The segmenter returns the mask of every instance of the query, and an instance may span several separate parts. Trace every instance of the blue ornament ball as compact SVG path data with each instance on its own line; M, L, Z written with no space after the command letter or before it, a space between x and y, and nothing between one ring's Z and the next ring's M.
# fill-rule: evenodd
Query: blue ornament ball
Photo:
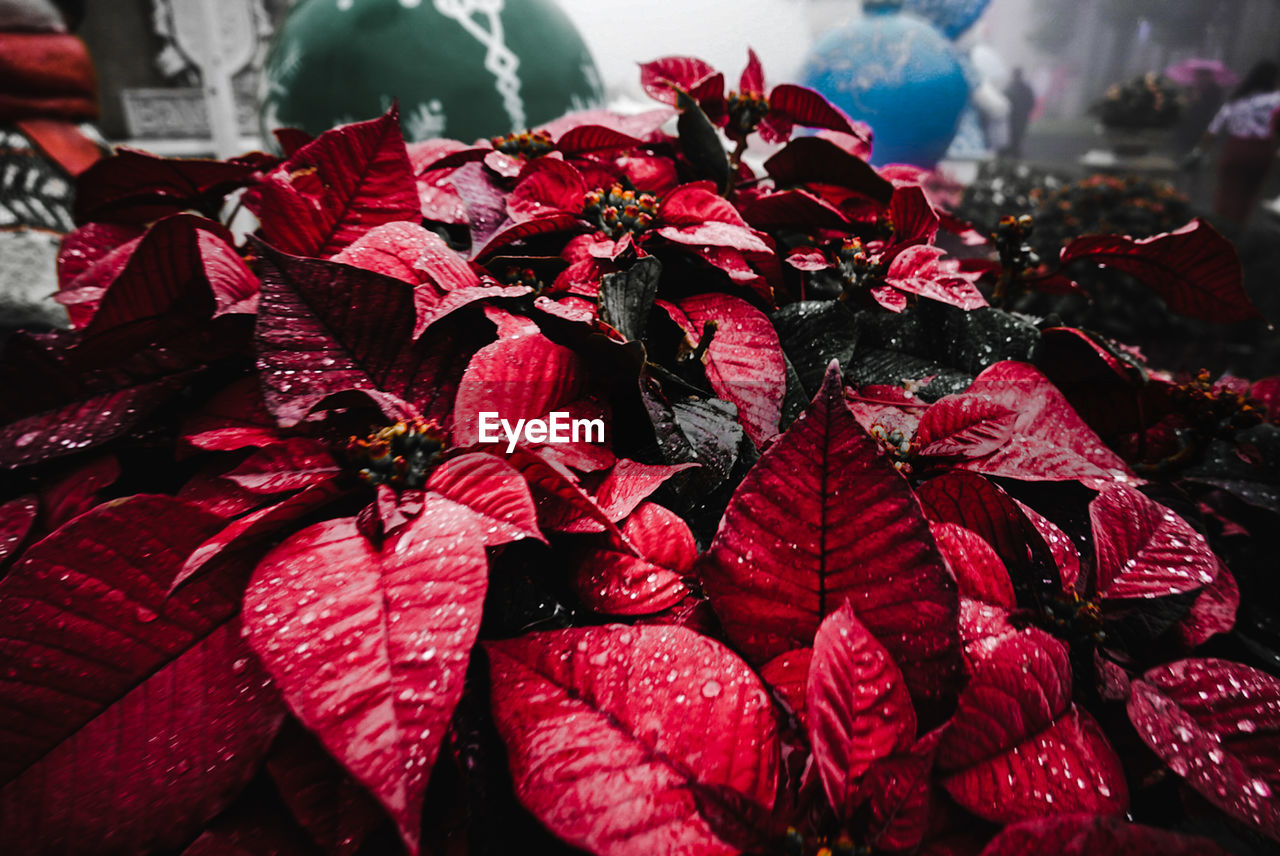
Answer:
M921 16L930 22L949 39L956 39L972 26L978 20L989 5L990 0L905 0L903 7L905 10Z
M864 5L866 15L828 34L814 46L804 64L801 82L820 92L852 118L866 122L873 130L872 164L904 163L931 168L942 158L954 136L970 92L962 65L951 43L928 22L912 14L900 12L899 4L870 0Z

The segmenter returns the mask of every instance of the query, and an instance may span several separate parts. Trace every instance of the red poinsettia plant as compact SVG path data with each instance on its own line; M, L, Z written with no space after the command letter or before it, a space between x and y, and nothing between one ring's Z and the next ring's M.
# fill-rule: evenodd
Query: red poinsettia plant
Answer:
M1080 237L1053 260L1029 251L1029 221L1007 220L984 244L941 206L926 172L867 165L871 134L802 86L767 86L753 54L734 94L703 61L668 57L642 67L644 87L666 106L636 117L593 111L494 141L404 143L395 112L317 136L280 133L283 158L258 153L227 162L168 160L125 149L85 173L58 272L73 330L17 334L6 346L0 455L0 850L7 853L360 854L490 852L669 854L1262 852L1280 842L1280 686L1273 551L1280 497L1280 384L1161 372L1131 344L1002 308L1025 289L1072 290L1079 265L1107 265L1149 285L1172 311L1228 323L1255 319L1232 246L1203 221L1155 238ZM778 148L754 168L745 156L756 135ZM231 232L243 208L257 217L251 234Z

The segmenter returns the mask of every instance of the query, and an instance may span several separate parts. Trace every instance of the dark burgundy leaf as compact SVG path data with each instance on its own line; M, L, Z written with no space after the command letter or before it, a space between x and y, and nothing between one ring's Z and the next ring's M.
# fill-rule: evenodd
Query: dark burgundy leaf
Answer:
M98 504L100 491L114 484L121 474L121 467L113 455L104 455L93 459L40 489L41 516L46 530L52 530Z
M98 221L138 225L194 208L213 215L221 205L223 198L234 189L250 185L258 169L252 164L195 159L162 158L140 150L119 147L114 156L98 161L79 177L73 215L78 223Z
M832 808L841 819L851 819L860 779L875 762L910 748L916 737L916 717L902 674L883 645L859 622L848 602L824 620L816 635L808 676L805 719L818 773Z
M1241 263L1233 245L1206 222L1197 218L1186 226L1173 232L1139 240L1113 235L1090 235L1076 239L1062 251L1061 262L1064 266L1074 261L1085 260L1121 271L1136 278L1164 299L1170 310L1179 314L1212 322L1227 323L1263 317L1244 289Z
M1068 535L1055 524L1025 504L1015 501L1016 505L1030 525L1036 530L1047 549L1058 572L1060 585L1065 592L1074 590L1081 571L1081 559L1078 551Z
M39 500L33 495L26 495L0 504L0 569L4 566L22 547L34 525L39 511Z
M763 663L787 651L810 646L822 620L848 600L861 623L887 647L914 694L935 699L945 694L957 679L956 590L929 535L928 525L903 477L894 469L878 443L859 428L845 402L838 368L833 365L821 390L805 414L765 452L734 493L707 556L699 563L699 574L728 637L752 662Z
M239 588L231 573L214 574L167 599L168 586L189 552L220 525L216 517L178 500L161 496L138 496L84 513L31 548L0 584L0 659L9 664L0 680L0 848L9 853L135 853L180 846L229 803L254 773L283 715L277 697L239 635ZM42 794L38 812L33 810L32 794Z
M508 751L518 798L551 830L569 842L601 854L731 854L737 850L716 837L703 802L716 787L726 787L766 809L773 806L778 763L778 743L767 694L750 668L719 643L678 626L610 626L534 634L511 640L485 643L492 679L492 712Z
M777 334L767 316L743 300L729 295L714 293L686 298L677 307L665 302L658 303L684 331L690 342L696 347L707 332L707 324L715 325L711 340L703 356L707 379L716 394L737 406L739 419L751 440L760 448L777 434L785 388L786 364Z
M1039 856L1145 856L1158 853L1162 856L1227 856L1227 852L1209 839L1183 835L1152 827L1131 823L1122 818L1108 815L1072 813L1024 821L1007 827L988 843L980 856L1022 856L1033 853Z
M414 346L410 344L414 323L413 286L389 277L338 263L280 255L264 247L262 301L257 322L258 365L265 403L283 425L296 424L329 394L350 390L387 394L400 398L432 416L443 407L429 404L442 381L450 388L458 372L451 369L439 347L454 344L448 339L426 339Z
M398 112L394 107L380 118L332 129L296 151L293 156L265 176L245 201L259 218L264 239L276 249L294 255L327 258L341 251L374 227L394 221L418 221L421 215L416 183L400 129Z
M792 84L780 84L772 89L769 95L770 113L778 113L793 123L809 127L824 128L856 136L861 136L858 130L842 112L833 106L819 93L809 88Z
M385 816L374 799L329 756L316 738L291 719L279 734L267 760L267 768L280 794L293 816L325 852L334 856L352 856L359 851L369 834L385 821Z
M1131 488L1115 485L1104 489L1089 505L1097 562L1097 592L1104 598L1154 598L1190 591L1212 582L1217 573L1218 560L1202 536L1172 511Z
M302 489L329 479L338 474L339 469L327 443L312 438L295 437L282 439L261 449L235 468L226 473L225 477L252 492L270 494Z
M144 233L142 227L105 223L88 223L63 237L59 251L57 266L60 293L54 298L65 304L73 327L80 330L89 322L104 291L120 275Z
M1280 841L1280 695L1280 680L1244 665L1216 659L1182 660L1157 667L1133 682L1128 707L1129 718L1146 744L1207 800L1271 838Z
M939 729L925 735L906 751L878 761L869 769L862 782L858 799L866 801L870 816L869 842L877 851L908 851L918 847L928 832L936 789L931 778L937 749L943 732Z
M769 230L783 227L847 229L850 223L839 209L821 198L803 189L788 189L760 196L742 205L742 216L756 229ZM793 255L787 259L793 266L805 269L798 264L799 259ZM829 267L824 257L822 267Z
M956 713L939 746L938 765L944 775L940 783L961 806L985 819L1006 823L1058 812L1083 811L1118 813L1127 807L1127 789L1121 764L1094 720L1071 702L1071 670L1066 647L1044 632L1033 628L1020 631L1011 629L965 648L971 679L961 694Z
M278 441L280 436L275 419L263 402L261 390L256 378L248 377L235 382L218 393L182 424L182 441L200 449L219 451L229 451L251 447L261 447Z
M829 184L853 190L884 206L889 205L894 193L893 184L879 176L866 161L846 151L830 140L819 137L797 137L766 161L764 167L779 187L793 187L806 184Z
M981 476L961 471L953 471L926 482L918 487L916 493L926 514L931 521L956 524L975 532L994 548L1007 567L1023 568L1033 561L1034 555L1028 544L1025 517L1014 500L1002 489Z

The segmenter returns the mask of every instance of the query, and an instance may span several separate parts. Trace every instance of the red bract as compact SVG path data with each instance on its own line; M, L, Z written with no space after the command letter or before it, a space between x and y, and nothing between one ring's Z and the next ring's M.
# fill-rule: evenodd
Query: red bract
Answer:
M488 574L484 547L537 534L532 503L522 479L495 459L477 455L453 460L431 476L418 513L377 548L347 519L317 524L293 536L261 560L246 595L246 637L276 679L290 707L347 769L371 790L395 820L410 853L417 853L422 802L430 769L463 688L462 680L479 625ZM356 683L333 666L340 662L365 677Z
M851 818L859 780L876 761L907 750L915 740L916 718L903 678L887 651L858 620L848 602L824 621L817 632L809 672L805 712L815 762L830 803L842 818Z
M982 856L1021 856L1028 853L1035 853L1041 856L1135 856L1139 854L1158 853L1168 856L1225 856L1226 852L1208 839L1175 834L1151 827L1130 823L1113 816L1090 814L1064 814L1056 817L1025 821L1008 827L994 838L982 852Z
M697 549L691 532L680 517L656 504L644 503L632 514L620 529L625 541L590 551L581 557L573 583L584 604L601 613L620 615L640 615L660 612L679 602L689 593L681 578L690 571L697 555ZM630 545L636 556L624 545Z
M1097 558L1097 591L1104 598L1160 597L1191 590L1211 582L1216 577L1218 561L1201 536L1175 514L1132 488L1111 485L1089 504Z
M602 854L731 854L738 850L719 838L707 815L733 810L718 788L767 809L773 806L779 746L766 694L752 670L721 645L684 628L607 626L538 634L484 645L490 660L494 717L508 750L518 797L545 825L570 842Z
M725 97L723 90L723 76L703 61L689 57L668 57L641 65L641 82L650 97L676 106L676 92L686 92L733 140L741 140L758 130L762 139L771 144L789 139L794 125L830 129L859 136L861 129L817 92L795 84L781 84L767 91L762 66L754 52L749 49L747 64L740 77L738 90Z
M330 131L298 149L292 156L269 172L246 196L246 204L260 218L263 238L278 250L296 255L330 258L375 226L396 221L416 221L420 216L420 206L410 162L400 130L398 113L394 108L380 118Z
M1074 261L1086 260L1122 271L1137 278L1163 298L1171 311L1204 320L1226 323L1262 317L1244 290L1242 268L1229 242L1205 222L1198 219L1174 232L1140 240L1116 236L1089 236L1075 240L1062 251L1061 261L1064 265Z
M822 620L849 600L859 621L889 649L914 694L936 698L946 694L956 680L955 589L934 546L927 525L905 480L895 471L876 442L860 429L844 401L839 370L833 365L808 411L764 454L733 495L710 549L699 567L699 575L728 636L753 662L761 663L797 647L810 646Z
M1128 706L1129 717L1147 745L1206 799L1275 840L1280 840L1280 744L1280 680L1237 663L1208 659L1179 661L1151 670L1133 684Z
M969 644L965 652L971 679L960 696L957 711L939 747L938 764L944 775L940 782L958 803L978 815L995 821L1010 822L1061 812L1082 811L1110 814L1123 812L1129 801L1122 766L1092 717L1071 702L1071 674L1065 647L1040 630L1011 631Z
M255 658L240 639L237 569L225 567L174 597L165 595L186 554L217 528L217 518L169 497L141 496L83 514L34 546L0 583L0 651L7 668L1 680L0 844L7 853L74 851L93 841L99 849L132 852L180 846L232 800L257 768L281 719L280 703ZM40 812L30 811L32 793L43 794Z

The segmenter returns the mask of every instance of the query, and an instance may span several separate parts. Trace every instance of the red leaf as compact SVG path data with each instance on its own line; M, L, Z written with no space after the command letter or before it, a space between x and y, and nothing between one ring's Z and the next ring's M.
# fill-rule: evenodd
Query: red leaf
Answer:
M573 581L574 587L584 605L596 612L617 615L641 615L659 612L680 602L689 593L681 578L691 570L697 555L697 547L691 531L679 515L653 503L645 503L630 516L621 528L622 534L638 555L633 555L616 544L586 552L580 560Z
M398 111L394 107L382 117L333 129L300 148L294 155L262 179L261 183L245 198L248 206L260 219L263 238L277 249L294 255L327 258L341 251L374 227L394 221L418 221L421 215L416 183L400 129Z
M811 229L819 227L834 229L848 229L849 222L839 209L817 196L803 189L792 189L767 194L751 200L743 205L742 215L753 227L766 230L789 226ZM829 267L830 263L818 250L810 250L808 254L796 256L804 250L796 250L787 258L793 267L808 270ZM818 267L801 267L799 262L805 262Z
M991 475L1026 480L1080 480L1086 487L1100 488L1115 482L1133 483L1137 481L1121 458L1109 449L1072 408L1060 391L1040 372L1028 364L1006 361L994 364L981 373L967 392L1007 407L1017 414L1010 442L987 457L958 464L964 468Z
M34 526L39 510L39 503L34 495L27 495L11 500L0 505L0 569L19 551Z
M679 56L671 56L640 64L640 82L645 91L653 99L676 106L676 90L685 91L697 101L713 98L721 98L723 94L723 77L711 66L698 58Z
M154 225L138 243L118 277L107 287L85 332L86 338L132 322L164 318L168 324L175 314L185 319L200 319L211 315L216 306L225 308L256 293L256 280L229 244L231 237L218 223L188 215L175 215Z
M921 484L915 492L930 521L957 524L975 532L994 548L1007 567L1022 568L1033 562L1035 557L1028 544L1026 519L1016 502L1002 489L981 476L963 471L952 471Z
M592 489L592 494L598 506L614 521L619 521L631 514L641 503L673 476L680 472L696 467L696 464L662 465L650 465L623 458L612 465L602 481ZM570 526L563 531L581 531ZM599 531L598 527L592 527L589 531Z
M936 698L946 693L957 677L956 592L906 480L894 469L877 442L860 429L845 403L838 367L832 364L820 391L804 415L766 451L738 487L725 512L710 549L700 562L699 575L729 638L752 662L762 663L785 652L810 645L822 620L849 599L860 622L887 647L915 695Z
M824 620L816 635L809 671L806 704L806 722L817 770L832 808L842 820L852 818L860 778L877 761L910 748L915 739L916 716L901 673L884 647L858 620L847 600L843 606Z
M1158 667L1133 682L1128 708L1129 717L1143 741L1177 773L1210 802L1273 839L1280 840L1280 686L1280 680L1243 665L1216 659L1183 660Z
M761 63L753 49L748 48L748 61L741 74L738 88L740 93L753 93L762 96L765 92L765 80Z
M931 205L923 189L917 186L905 186L895 189L889 208L889 218L894 227L891 243L896 247L918 244L933 244L939 229L940 218Z
M945 774L940 783L960 805L983 818L1007 823L1051 813L1074 811L1120 813L1127 806L1127 791L1122 766L1091 717L1071 703L1071 671L1066 647L1041 630L1010 631L967 646L971 677L939 749L938 765Z
M547 827L570 843L607 856L666 854L730 854L738 851L718 838L704 813L703 800L714 799L715 788L724 788L768 810L773 804L778 761L778 742L768 698L754 673L723 645L678 626L613 626L534 634L510 640L484 643L490 659L493 716L507 748L518 797Z
M216 211L225 196L233 190L250 184L258 169L253 164L195 159L162 158L140 150L119 147L113 156L98 161L79 177L74 208L76 223L96 221L130 224L142 224L188 210Z
M425 285L439 298L445 293L465 288L481 287L481 280L465 259L452 250L440 236L415 222L392 222L373 228L335 256L331 260L390 276L416 286Z
M66 305L74 329L82 329L90 320L103 292L121 273L144 234L142 228L104 223L90 223L71 232L62 239L57 261L59 292L54 298Z
M945 397L934 403L922 416L916 435L920 448L920 454L935 456L981 457L996 451L1012 437L1016 414L1011 409L984 397L960 394Z
M358 532L354 519L331 520L302 530L268 554L259 565L245 595L245 635L279 685L292 710L337 760L373 793L394 819L411 854L418 851L422 803L429 773L462 690L470 650L479 626L487 580L483 534L487 522L465 507L428 492L421 512L376 549Z
M948 523L932 523L930 528L940 552L955 577L960 595L989 604L1011 610L1016 608L1016 599L1010 575L994 549L980 535L959 525Z
M620 130L599 125L580 125L568 130L556 140L556 149L568 156L620 149L630 149L641 145L641 140Z
M263 403L260 387L255 377L248 377L235 382L219 392L206 404L182 424L182 440L199 449L228 451L250 447L259 447L278 441L280 436L274 418Z
M909 851L918 848L929 829L935 790L931 777L938 745L943 732L939 729L924 736L907 751L878 761L869 769L862 782L858 799L867 803L870 819L868 842L876 851Z
M1138 279L1163 298L1172 312L1213 322L1227 323L1263 317L1243 287L1243 271L1234 246L1207 223L1197 218L1186 226L1173 232L1139 240L1110 235L1091 235L1076 239L1062 251L1060 262L1064 265L1083 259L1122 271Z
M1065 592L1074 590L1081 571L1081 561L1079 553L1069 536L1053 523L1025 504L1014 501L1024 517L1036 531L1048 550L1058 571L1060 584Z
M960 274L958 266L942 260L946 252L937 246L914 245L906 248L894 256L885 275L885 283L901 291L926 297L967 310L987 306L985 299L970 279Z
M786 365L778 336L767 316L740 298L718 293L712 293L686 298L676 307L663 301L659 304L682 329L696 348L709 322L716 327L703 359L708 382L717 395L733 403L738 409L738 419L758 449L777 434L785 388Z
M1006 827L988 843L980 856L1022 856L1033 853L1039 856L1139 856L1158 853L1164 856L1227 856L1226 852L1209 839L1183 835L1152 827L1131 823L1119 817L1095 814L1062 814L1054 816L1030 820Z
M845 114L833 106L818 92L802 86L791 84L780 84L772 89L769 95L770 113L778 113L793 123L809 127L825 128L856 136L862 136Z
M512 224L502 228L490 237L474 255L475 261L481 261L516 242L541 235L562 232L583 231L584 224L577 214L554 213L549 215Z
M262 448L238 466L226 473L225 477L255 493L271 494L301 489L328 480L339 473L339 468L330 450L329 444L320 440L303 437L283 438Z
M1105 489L1090 503L1089 508L1097 559L1097 591L1104 599L1161 597L1192 590L1211 583L1217 574L1218 561L1203 537L1172 511L1131 488L1115 485Z
M585 369L576 353L536 333L501 339L482 348L472 356L459 386L453 412L453 434L455 446L466 447L480 442L480 412L496 413L515 427L517 420L541 418L579 398L585 385ZM507 437L501 436L499 441L504 451L507 445Z
M1230 631L1235 627L1237 613L1240 603L1240 591L1233 576L1226 566L1220 562L1215 580L1200 591L1189 611L1174 628L1174 632L1187 648L1195 648L1209 640L1212 636Z
M469 509L484 525L478 536L489 547L524 538L543 539L538 527L536 512L527 484L520 472L502 459L484 453L473 453L451 458L436 468L427 481L426 489Z
M188 553L220 524L217 518L181 501L161 496L138 496L84 513L31 548L0 585L0 659L7 664L0 681L0 833L0 850L9 853L66 852L139 852L179 847L232 800L256 770L282 717L277 697L238 633L239 586L226 574L215 574L166 600L167 587ZM32 794L40 794L39 811L33 811Z
M784 653L762 665L759 669L760 676L791 709L803 726L807 720L807 704L808 676L813 653L813 648L804 648Z
M508 214L516 223L553 214L580 214L583 209L585 195L589 189L577 169L562 160L550 158L538 158L527 165L521 172L519 182L507 197L506 206Z

